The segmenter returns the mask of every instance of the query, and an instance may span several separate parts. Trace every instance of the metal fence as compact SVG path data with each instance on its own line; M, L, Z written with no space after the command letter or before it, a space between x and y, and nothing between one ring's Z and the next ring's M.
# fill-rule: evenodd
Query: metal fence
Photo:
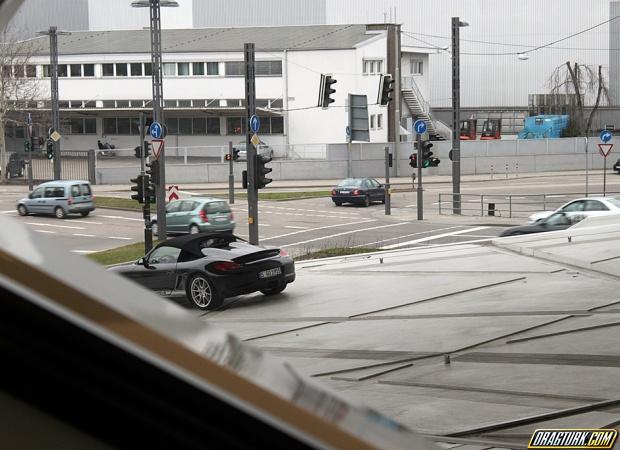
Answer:
M95 183L95 177L94 154L92 150L90 151L62 151L61 168L61 178L65 180L75 179L88 180L92 183ZM32 158L32 168L33 180L37 182L45 181L54 179L53 160L49 160L46 155L38 153L33 153ZM24 182L27 182L25 170L24 175ZM29 157L24 156L26 163Z
M590 196L588 197L602 196L602 193L589 193L587 196L584 192L574 193L532 194L460 194L461 204L461 214L468 216L490 216L514 218L527 217L536 212L554 210L565 203L576 198ZM440 193L438 205L440 215L453 214L453 193ZM617 196L620 192L606 192L607 196Z

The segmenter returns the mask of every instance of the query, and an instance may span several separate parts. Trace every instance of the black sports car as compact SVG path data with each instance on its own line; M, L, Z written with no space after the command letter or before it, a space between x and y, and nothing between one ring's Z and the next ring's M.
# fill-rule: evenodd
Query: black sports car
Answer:
M539 220L532 224L509 228L503 231L500 235L500 237L513 236L536 233L553 231L566 229L570 227L583 219L586 216L580 215L569 216L564 212L555 212L546 218Z
M385 190L383 185L373 178L347 178L339 183L331 192L331 196L332 200L337 207L345 203L362 204L367 207L374 201L380 201L385 204Z
M294 260L285 251L277 248L269 249L253 245L229 233L200 233L171 239L159 244L146 255L134 263L113 267L109 269L152 290L170 293L184 289L188 299L199 309L213 309L219 307L225 298L259 291L266 295L272 295L282 292L288 284L295 280Z

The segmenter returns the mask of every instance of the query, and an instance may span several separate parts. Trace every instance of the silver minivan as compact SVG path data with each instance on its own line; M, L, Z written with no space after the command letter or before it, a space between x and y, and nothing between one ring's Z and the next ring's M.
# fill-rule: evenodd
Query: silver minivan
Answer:
M43 183L37 186L28 196L17 201L16 205L18 213L23 216L30 214L52 214L61 219L65 217L69 214L78 214L86 216L95 209L91 186L88 181L78 180L57 180Z

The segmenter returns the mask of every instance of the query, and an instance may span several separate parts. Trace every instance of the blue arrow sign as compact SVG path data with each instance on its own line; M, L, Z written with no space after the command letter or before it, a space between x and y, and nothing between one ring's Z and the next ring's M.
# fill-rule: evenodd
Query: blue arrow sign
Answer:
M257 115L252 115L250 119L250 128L255 135L259 130L260 128L260 121Z
M163 129L160 123L158 122L153 122L149 128L149 132L152 138L155 139L160 139L162 136Z
M427 126L425 121L421 120L416 120L414 124L414 130L416 133L417 134L424 134L427 130Z
M609 142L612 138L612 133L608 130L603 130L600 134L600 139L605 143Z

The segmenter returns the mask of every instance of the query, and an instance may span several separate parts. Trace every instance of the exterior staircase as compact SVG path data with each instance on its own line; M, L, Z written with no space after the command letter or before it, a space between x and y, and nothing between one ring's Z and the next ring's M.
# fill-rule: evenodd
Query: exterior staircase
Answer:
M412 78L408 77L403 80L401 94L413 117L414 121L419 119L424 120L427 124L427 132L430 140L446 140L437 132L430 114L430 106L423 98L415 82Z

